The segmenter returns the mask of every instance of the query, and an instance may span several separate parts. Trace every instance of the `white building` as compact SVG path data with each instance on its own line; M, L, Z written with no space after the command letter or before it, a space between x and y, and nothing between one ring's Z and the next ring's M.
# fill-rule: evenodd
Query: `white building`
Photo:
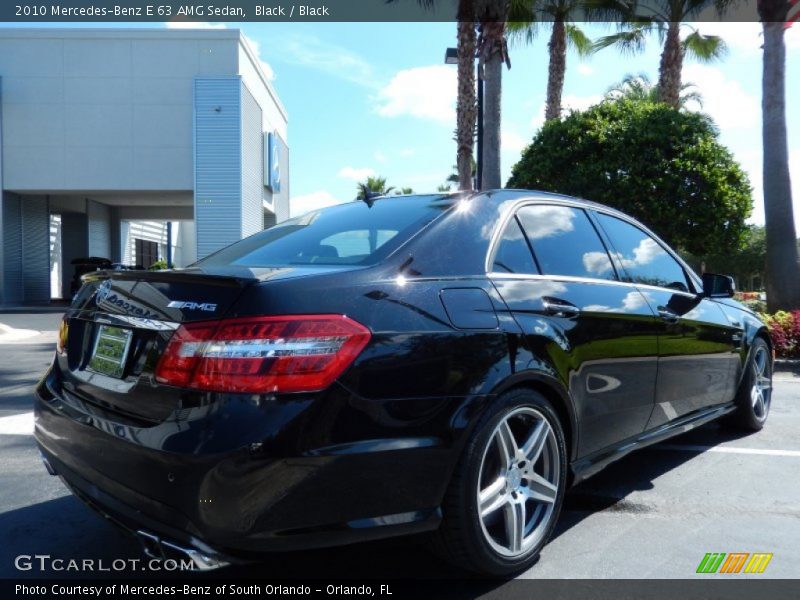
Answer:
M74 258L94 256L147 267L153 258L166 258L168 236L173 264L180 267L289 216L287 115L258 60L238 30L110 29L0 29L0 187L3 196L0 217L0 304L39 303L54 297L68 298Z

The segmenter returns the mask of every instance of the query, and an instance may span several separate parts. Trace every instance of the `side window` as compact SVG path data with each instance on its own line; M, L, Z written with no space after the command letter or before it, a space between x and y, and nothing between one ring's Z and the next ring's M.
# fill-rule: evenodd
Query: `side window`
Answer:
M601 213L596 213L599 223L608 236L626 275L625 280L637 283L675 289L688 292L689 288L685 271L679 263L656 241L640 229L620 219Z
M580 209L565 206L545 205L524 206L517 214L532 247L537 262L543 274L552 275L562 275L615 280L616 275L608 254L600 238L585 212Z
M538 274L530 249L518 222L515 216L508 223L496 250L492 270L499 273Z

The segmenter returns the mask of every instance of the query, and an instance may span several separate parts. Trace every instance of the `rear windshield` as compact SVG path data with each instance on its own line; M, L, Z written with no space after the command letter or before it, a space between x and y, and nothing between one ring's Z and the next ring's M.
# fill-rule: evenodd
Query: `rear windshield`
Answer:
M372 265L380 261L453 204L453 198L436 195L377 199L370 208L363 200L314 211L286 221L231 245L197 262L196 266L280 267L302 265Z

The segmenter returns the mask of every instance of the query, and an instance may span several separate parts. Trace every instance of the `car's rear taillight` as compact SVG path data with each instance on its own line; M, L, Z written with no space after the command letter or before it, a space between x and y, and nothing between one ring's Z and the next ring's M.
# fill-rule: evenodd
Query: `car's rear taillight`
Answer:
M291 316L238 318L181 325L172 336L157 366L155 376L159 383L209 391L259 393L315 391L327 388L349 366L369 341L371 333L364 326L342 315Z

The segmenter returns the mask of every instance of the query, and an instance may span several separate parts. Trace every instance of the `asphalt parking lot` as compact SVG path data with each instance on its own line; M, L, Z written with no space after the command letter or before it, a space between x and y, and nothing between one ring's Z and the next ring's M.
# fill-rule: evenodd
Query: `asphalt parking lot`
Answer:
M791 578L800 576L800 391L800 376L780 372L776 377L770 419L762 433L744 436L733 434L714 423L622 459L603 472L570 491L555 537L523 578L692 578L703 556L709 552L766 552L774 555L763 575L736 575L736 577ZM59 480L45 473L32 437L31 388L51 359L59 314L0 314L0 365L0 578L38 577L56 574L15 570L14 559L19 554L47 554L54 558L91 558L108 560L140 557L138 544L105 522L69 494ZM279 554L258 565L230 569L230 576L349 578L431 578L464 576L429 553L425 538L376 543L325 551ZM12 339L3 335L9 328L30 330Z

